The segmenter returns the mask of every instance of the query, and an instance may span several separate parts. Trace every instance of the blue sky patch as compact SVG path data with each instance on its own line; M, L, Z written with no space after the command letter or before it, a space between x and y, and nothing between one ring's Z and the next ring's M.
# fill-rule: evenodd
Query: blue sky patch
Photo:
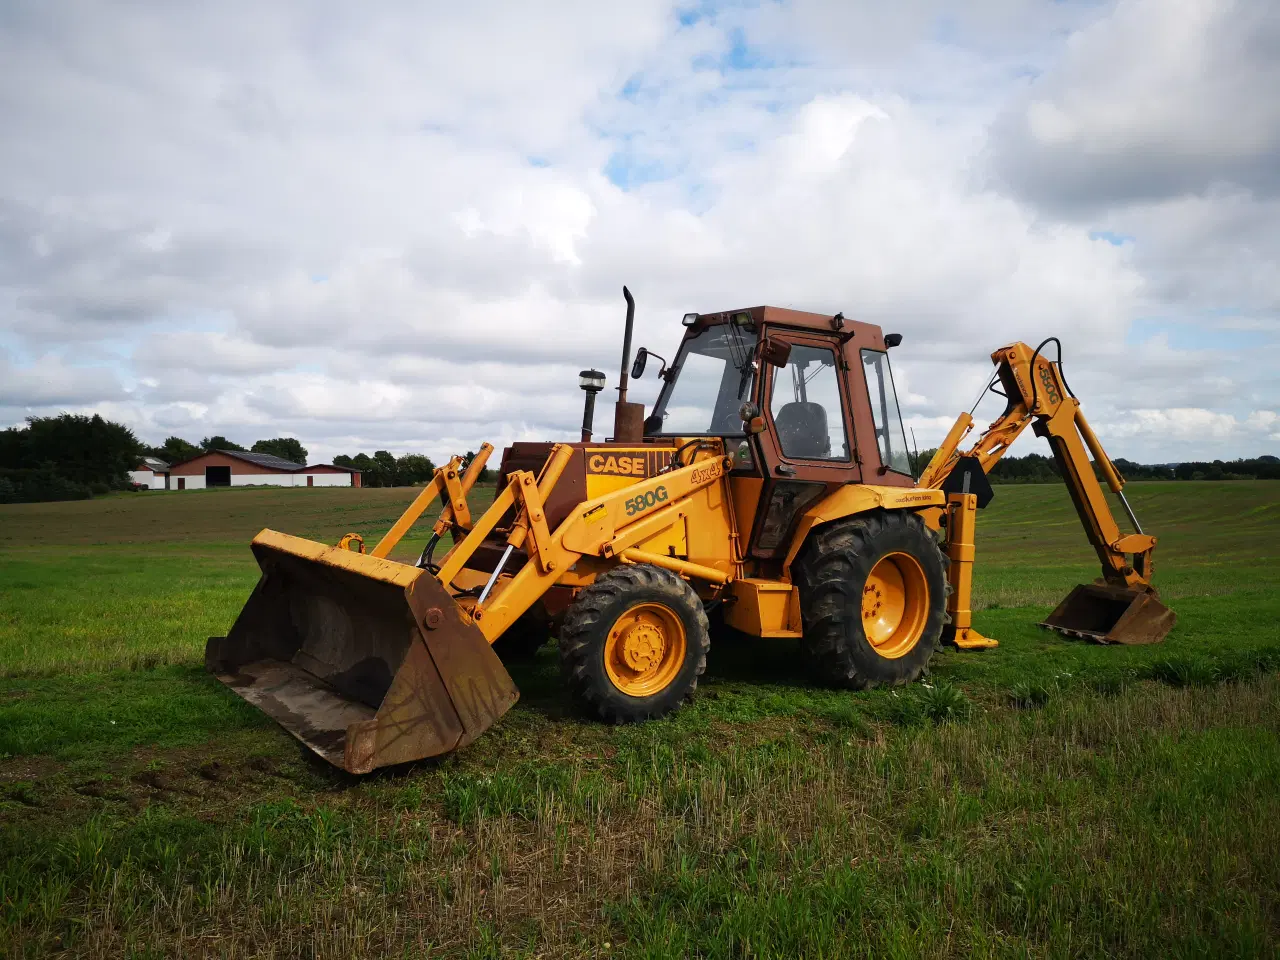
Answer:
M1097 240L1104 240L1114 246L1122 246L1127 243L1135 243L1135 237L1106 230L1094 230L1089 233L1090 239Z
M670 179L678 172L669 168L657 159L644 157L627 148L613 153L605 163L603 171L610 181L624 191L630 191L651 183Z
M1152 317L1140 317L1131 323L1126 340L1128 346L1139 346L1156 336L1162 335L1166 337L1171 348L1178 350L1238 350L1254 348L1271 344L1274 339L1262 331L1224 328L1210 321L1186 321ZM1226 308L1210 312L1210 316L1220 317L1237 315L1240 311Z

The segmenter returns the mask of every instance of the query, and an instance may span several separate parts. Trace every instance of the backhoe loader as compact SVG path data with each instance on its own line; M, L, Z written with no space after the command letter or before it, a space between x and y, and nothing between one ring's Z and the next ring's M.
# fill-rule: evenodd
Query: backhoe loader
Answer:
M671 363L643 348L631 359L634 301L624 287L628 309L612 438L593 441L592 411L604 374L583 371L587 402L581 441L513 444L503 452L493 502L473 509L467 498L494 449L487 443L467 464L457 457L444 464L372 550L350 533L334 547L265 529L251 543L263 575L227 636L208 640L206 667L323 758L353 773L443 754L472 742L511 707L519 695L503 663L557 635L562 674L570 696L583 711L607 723L662 717L687 700L704 670L711 636L708 612L743 634L793 640L818 681L855 690L910 682L921 676L940 641L968 650L996 645L972 627L971 586L976 511L992 497L986 474L1027 425L1047 439L1103 570L1098 583L1076 587L1042 625L1104 644L1163 640L1175 621L1151 585L1155 538L1141 531L1123 495L1124 482L1084 418L1063 374L1060 356L1018 342L996 350L991 388L1008 398L1005 411L967 452L958 449L973 419L963 414L917 482L913 476L888 355L903 338L849 318L767 307L684 315L684 336ZM442 508L414 562L389 557L436 501ZM661 386L651 410L627 400L628 380L641 377L653 358ZM1136 532L1120 533L1094 466L1129 514Z

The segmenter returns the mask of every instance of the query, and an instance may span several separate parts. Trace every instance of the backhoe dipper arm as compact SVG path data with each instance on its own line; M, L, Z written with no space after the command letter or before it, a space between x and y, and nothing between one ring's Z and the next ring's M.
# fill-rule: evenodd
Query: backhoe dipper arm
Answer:
M1099 557L1105 582L1117 587L1149 591L1155 538L1144 534L1123 493L1124 482L1085 419L1078 400L1070 392L1058 362L1053 362L1040 351L1020 342L1000 348L992 354L998 380L1008 401L1005 412L985 431L971 449L963 454L958 451L959 444L972 427L972 416L962 414L923 473L920 486L939 488L964 456L976 458L987 474L1028 425L1050 442L1054 457L1088 536ZM1090 452L1111 490L1119 497L1137 533L1122 536L1090 461ZM1126 555L1134 556L1131 564Z

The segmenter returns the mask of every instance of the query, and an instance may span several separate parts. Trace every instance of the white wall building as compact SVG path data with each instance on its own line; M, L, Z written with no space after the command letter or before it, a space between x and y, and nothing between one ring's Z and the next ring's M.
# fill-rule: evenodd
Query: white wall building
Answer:
M156 458L144 457L139 462L136 468L128 472L131 483L147 489L169 489L169 464Z
M361 486L361 471L329 464L304 466L272 455L238 451L209 451L169 468L170 488L178 490L200 489L214 487L265 485L280 486Z

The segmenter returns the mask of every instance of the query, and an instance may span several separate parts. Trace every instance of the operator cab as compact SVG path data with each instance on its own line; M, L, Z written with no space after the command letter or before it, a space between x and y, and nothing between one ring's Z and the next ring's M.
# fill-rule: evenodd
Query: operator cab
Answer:
M817 463L859 472L870 469L879 484L900 485L911 482L911 465L887 350L901 341L900 335L884 336L876 325L770 307L685 317L687 330L673 364L663 363L658 375L664 381L645 426L645 437L719 436L728 439L758 436L773 444L778 462ZM634 379L644 375L647 358L658 356L641 347L631 373Z
M914 479L887 349L902 340L898 335L885 336L877 325L770 306L718 313L685 315L686 332L674 361L658 371L663 384L644 427L645 438L713 436L723 438L735 464L734 477L744 481L755 477L768 508L757 517L750 552L760 558L775 557L796 517L808 505L846 482L913 487ZM641 347L631 371L633 379L643 375L650 352Z

